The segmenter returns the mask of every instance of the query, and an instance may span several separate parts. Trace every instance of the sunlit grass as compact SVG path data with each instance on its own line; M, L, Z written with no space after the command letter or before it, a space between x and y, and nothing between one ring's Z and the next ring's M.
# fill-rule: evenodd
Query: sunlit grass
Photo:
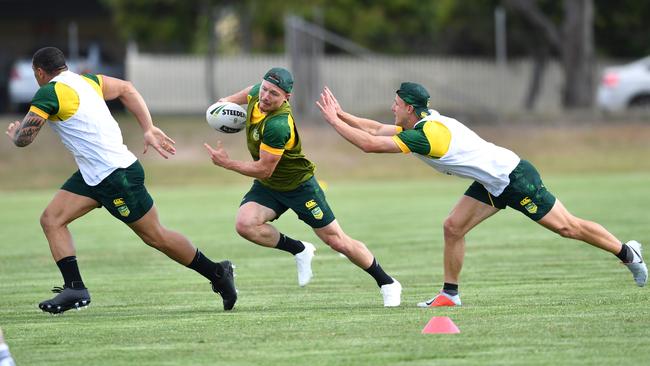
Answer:
M384 268L404 284L403 305L395 309L383 309L379 291L369 276L322 244L308 228L288 212L275 225L293 237L317 243L314 281L304 289L297 286L294 260L286 253L255 246L238 237L233 228L236 208L248 185L236 183L199 187L169 188L150 186L164 224L187 235L212 259L230 258L237 266L240 299L234 311L226 314L206 280L146 246L125 226L100 209L72 224L81 270L93 297L90 308L54 317L39 311L35 304L50 296L49 287L62 284L60 275L51 257L37 220L54 191L5 191L2 195L3 210L0 214L0 323L18 365L450 365L645 364L650 358L650 349L646 343L650 312L650 292L635 286L628 271L612 255L550 233L511 209L490 219L469 235L461 288L464 307L451 309L417 309L415 303L433 295L442 283L442 220L470 182L457 179L344 183L331 181L326 195L345 231L368 245ZM546 185L577 215L600 222L622 240L636 239L650 244L647 208L650 204L647 188L650 174L544 176ZM423 335L419 333L431 316L450 316L462 331L456 335Z

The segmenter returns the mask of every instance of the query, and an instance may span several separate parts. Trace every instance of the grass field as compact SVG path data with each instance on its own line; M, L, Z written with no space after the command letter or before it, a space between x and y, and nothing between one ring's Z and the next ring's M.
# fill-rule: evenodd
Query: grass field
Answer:
M248 159L240 135L227 136L212 134L201 119L183 117L157 121L178 143L178 155L167 162L149 153L141 158L164 225L184 233L212 259L230 258L237 266L240 299L233 312L223 313L220 299L210 291L208 281L144 245L129 229L99 209L70 225L77 244L81 271L93 297L90 308L54 317L38 311L36 303L51 296L49 288L63 284L37 220L56 189L75 169L72 159L48 127L27 149L17 149L6 139L0 139L0 198L0 323L18 365L557 365L649 364L650 291L634 286L630 273L612 255L552 234L510 209L495 216L470 233L461 289L464 307L451 309L417 309L414 304L432 296L442 283L442 221L470 182L433 173L430 169L411 157L363 155L330 131L306 126L300 131L305 149L318 166L318 176L329 183L328 198L345 231L369 245L384 268L404 285L402 307L383 309L379 292L370 277L322 244L291 212L275 222L282 232L317 244L313 281L307 288L298 288L294 260L285 253L258 247L238 237L233 228L236 209L251 180L212 166L200 143L221 138L233 156ZM650 125L641 123L564 126L478 126L479 134L528 158L541 170L547 185L575 215L598 221L623 240L636 239L649 246ZM455 335L421 335L420 331L432 316L450 316L462 332ZM132 119L121 122L126 143L139 154L141 135ZM0 115L1 126L13 119Z
M188 234L203 251L215 259L227 257L236 262L240 299L234 311L226 314L205 280L142 244L128 229L99 209L73 224L81 269L93 296L90 308L54 317L40 312L35 305L48 296L49 287L62 284L39 228L37 217L50 198L51 191L16 191L3 195L0 271L0 321L18 365L434 365L610 364L650 360L647 338L650 321L650 292L635 286L628 271L612 256L579 243L557 237L510 210L494 217L470 235L462 285L463 307L451 309L417 309L414 304L432 295L441 283L441 221L467 184L460 180L440 179L406 182L329 183L328 197L345 230L368 244L387 271L399 279L404 287L402 307L383 309L380 294L370 277L322 244L291 213L280 219L276 226L291 235L317 243L313 282L306 288L297 287L294 260L287 254L252 245L237 237L233 229L235 207L247 186L232 185L214 189L206 187L151 189L166 225ZM547 177L546 183L576 214L599 221L621 238L650 242L647 211L650 203L647 187L650 174L630 174ZM432 316L450 316L462 331L459 335L421 335L420 331Z

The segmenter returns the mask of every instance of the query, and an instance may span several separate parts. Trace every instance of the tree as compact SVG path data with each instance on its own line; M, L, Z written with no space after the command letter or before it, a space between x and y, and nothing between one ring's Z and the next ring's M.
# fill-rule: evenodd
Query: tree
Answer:
M595 22L595 36L598 54L611 57L636 59L650 54L650 34L648 23L650 16L650 2L634 0L594 0L596 9Z
M190 52L195 44L197 28L201 20L201 0L174 1L170 0L101 0L112 9L115 22L119 25L120 32L124 39L135 39L145 50L161 52Z
M533 27L537 29L547 44L559 54L564 75L563 100L563 105L568 108L583 108L590 107L593 103L594 77L595 62L594 57L594 11L593 0L563 0L563 18L561 27L554 23L540 8L535 0L504 0L507 6L524 16Z

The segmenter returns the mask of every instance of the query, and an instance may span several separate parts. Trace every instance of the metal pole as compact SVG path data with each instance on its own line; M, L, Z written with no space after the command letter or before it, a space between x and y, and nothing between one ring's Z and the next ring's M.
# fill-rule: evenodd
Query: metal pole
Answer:
M495 49L496 62L499 67L505 67L507 60L507 54L506 31L506 16L505 11L502 6L497 6L494 11L495 25L495 43L496 51Z
M206 83L208 102L210 104L215 102L217 98L217 93L214 80L215 72L216 51L217 49L218 38L216 30L216 25L218 18L218 10L216 6L211 6L208 1L204 1L204 7L208 12L209 44L205 67L206 73Z
M73 22L69 23L68 28L68 45L69 59L77 61L79 58L79 47L78 32L78 28L77 23L73 21Z

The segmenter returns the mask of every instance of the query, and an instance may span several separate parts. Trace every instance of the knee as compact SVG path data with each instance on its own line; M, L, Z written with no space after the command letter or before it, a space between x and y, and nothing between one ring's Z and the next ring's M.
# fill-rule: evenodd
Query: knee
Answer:
M44 210L40 217L40 224L43 230L46 232L50 231L58 227L62 226L62 225L57 218L58 217L49 210L47 209L45 210Z
M556 229L556 232L561 236L565 238L578 239L579 239L580 227L578 223L576 222L569 222L563 225L562 225Z
M241 218L242 219L238 218L235 225L236 232L242 237L246 239L250 239L254 234L256 226L257 226L253 221Z
M444 237L447 239L455 239L462 238L465 233L461 225L458 224L457 221L450 217L449 217L443 222L443 227Z
M158 249L162 248L162 243L159 239L158 241L153 235L139 233L140 238L143 242L151 247Z
M327 240L324 240L329 247L336 251L340 253L345 254L349 253L352 245L350 240L346 240L346 238L339 236L335 235L327 238Z
M165 229L161 227L157 227L155 228L150 228L147 230L140 231L136 231L137 235L140 237L143 242L153 248L160 250L165 249L168 245L165 233Z

